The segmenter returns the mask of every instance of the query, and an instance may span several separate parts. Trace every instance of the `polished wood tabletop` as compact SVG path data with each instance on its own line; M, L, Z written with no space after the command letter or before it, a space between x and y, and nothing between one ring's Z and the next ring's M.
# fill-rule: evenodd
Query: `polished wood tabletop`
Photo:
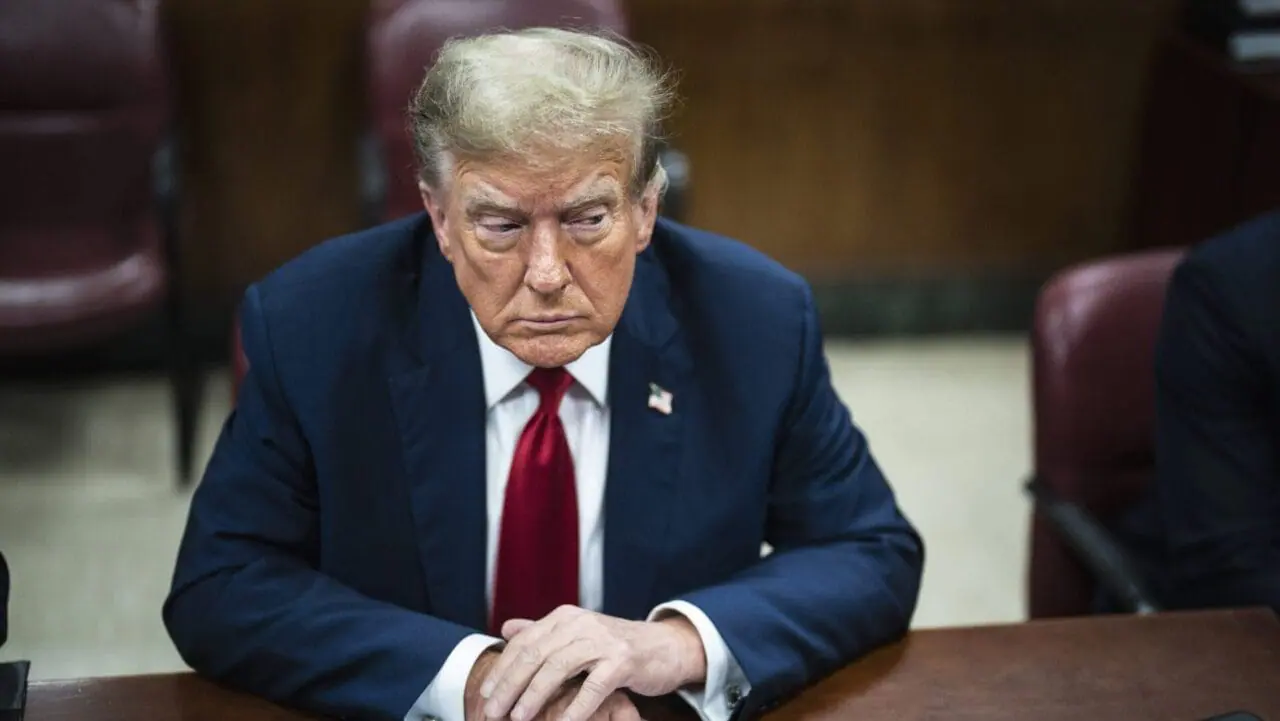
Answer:
M1044 621L1013 625L915 631L902 641L842 670L771 713L767 721L873 721L877 720L1002 721L1196 721L1233 710L1253 711L1265 721L1280 721L1280 621L1269 611L1249 610ZM292 721L309 717L215 686L188 673L33 683L29 695L27 721ZM672 715L656 709L644 710L651 721Z

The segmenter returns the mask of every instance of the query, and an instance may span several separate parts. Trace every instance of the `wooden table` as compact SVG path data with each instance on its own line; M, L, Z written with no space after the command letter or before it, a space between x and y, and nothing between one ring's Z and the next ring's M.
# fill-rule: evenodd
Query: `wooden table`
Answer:
M981 720L986 721L1196 721L1234 709L1250 710L1268 721L1280 721L1280 621L1268 611L1235 611L1037 622L1017 625L920 631L825 680L768 716L769 721ZM30 690L27 721L294 721L306 717L212 685L188 673L37 683Z

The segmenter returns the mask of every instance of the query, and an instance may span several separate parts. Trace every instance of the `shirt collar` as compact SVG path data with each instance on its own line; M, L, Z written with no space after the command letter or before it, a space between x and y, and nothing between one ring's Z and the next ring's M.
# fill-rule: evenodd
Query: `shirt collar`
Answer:
M503 401L524 381L533 368L506 349L496 344L483 329L473 311L471 315L478 342L482 368L487 409L491 409ZM607 397L609 360L612 338L611 334L603 342L588 349L580 358L564 366L572 377L592 398L601 407L605 406Z

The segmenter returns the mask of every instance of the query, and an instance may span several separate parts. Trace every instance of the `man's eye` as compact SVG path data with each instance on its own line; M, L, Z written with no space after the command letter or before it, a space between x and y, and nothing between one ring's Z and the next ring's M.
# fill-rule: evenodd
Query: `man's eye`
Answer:
M579 218L574 224L590 228L598 227L604 222L606 215L602 213Z
M514 232L520 228L520 224L509 222L500 222L496 223L484 223L480 226L491 233L504 234Z

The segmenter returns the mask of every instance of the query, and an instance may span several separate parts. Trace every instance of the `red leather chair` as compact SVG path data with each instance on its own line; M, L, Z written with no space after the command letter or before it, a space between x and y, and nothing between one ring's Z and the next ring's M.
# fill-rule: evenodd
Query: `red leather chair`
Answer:
M179 475L184 482L190 478L200 379L184 335L175 250L176 187L172 144L167 141L171 114L155 3L127 0L5 0L0 3L0 191L0 355L46 354L101 342L162 310L167 311L171 350L169 368L176 401Z
M599 27L625 35L626 27L620 0L388 0L373 0L367 37L368 69L369 130L361 140L360 153L364 221L368 226L423 210L417 186L414 151L406 125L406 109L426 70L445 41L451 36L472 34L496 28L516 29L535 26ZM688 163L682 154L668 148L663 151L663 161L671 181L663 205L663 214L679 220L685 203Z
M1132 572L1100 523L1129 506L1148 483L1153 473L1154 348L1168 280L1183 250L1163 249L1087 263L1061 272L1042 288L1032 330L1035 488L1037 499L1033 514L1029 576L1029 611L1032 618L1089 614L1099 582ZM1140 579L1128 577L1118 582L1141 585Z

